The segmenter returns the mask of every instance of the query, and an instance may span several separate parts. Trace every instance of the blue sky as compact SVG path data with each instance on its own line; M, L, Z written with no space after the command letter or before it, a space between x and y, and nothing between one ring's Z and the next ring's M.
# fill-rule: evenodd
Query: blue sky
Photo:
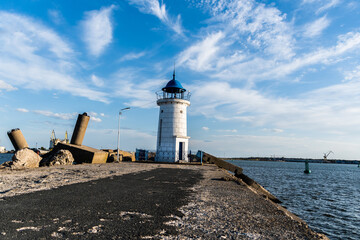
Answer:
M119 109L130 106L131 110L124 112L121 121L121 149L133 151L137 148L155 149L158 114L155 92L161 89L172 76L174 61L176 65L177 79L192 93L191 104L188 110L188 134L190 138L190 148L194 151L201 149L218 156L272 156L321 158L324 152L331 150L335 153L332 158L360 159L360 2L353 0L280 0L276 1L234 0L121 0L116 1L104 0L51 1L47 0L1 0L0 8L0 145L13 148L5 132L13 128L20 128L31 147L40 146L48 147L51 131L55 130L57 137L63 138L66 129L71 136L78 113L87 112L92 116L83 144L98 148L116 148L118 113Z

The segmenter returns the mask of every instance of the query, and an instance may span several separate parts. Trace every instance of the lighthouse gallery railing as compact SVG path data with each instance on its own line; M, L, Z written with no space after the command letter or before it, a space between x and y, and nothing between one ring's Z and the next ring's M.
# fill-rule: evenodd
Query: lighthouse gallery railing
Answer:
M158 101L160 99L181 99L185 100L190 101L191 94L190 92L184 93L168 93L163 91L160 91L156 92L156 93Z

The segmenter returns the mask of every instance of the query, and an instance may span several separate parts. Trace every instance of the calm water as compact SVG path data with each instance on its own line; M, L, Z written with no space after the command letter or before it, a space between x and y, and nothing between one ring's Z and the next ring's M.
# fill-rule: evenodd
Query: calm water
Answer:
M0 164L2 164L2 163L7 161L11 161L13 154L7 153L1 153L0 156Z
M311 228L318 232L324 233L331 239L360 239L360 169L357 165L347 164L330 164L310 163L311 174L304 174L304 163L278 162L244 161L228 161L243 168L245 174L252 178L268 190L282 201L282 205L306 221Z

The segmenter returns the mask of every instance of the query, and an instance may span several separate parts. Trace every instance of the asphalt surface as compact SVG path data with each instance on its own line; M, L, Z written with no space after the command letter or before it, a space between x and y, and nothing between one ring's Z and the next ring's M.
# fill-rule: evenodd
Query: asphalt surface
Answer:
M56 238L73 239L130 239L155 238L160 233L164 235L177 235L176 227L165 224L177 216L181 217L182 213L177 210L186 203L191 193L191 187L198 183L202 177L200 170L160 168L154 170L118 176L82 183L64 186L55 189L37 192L6 198L0 202L0 239L52 239Z

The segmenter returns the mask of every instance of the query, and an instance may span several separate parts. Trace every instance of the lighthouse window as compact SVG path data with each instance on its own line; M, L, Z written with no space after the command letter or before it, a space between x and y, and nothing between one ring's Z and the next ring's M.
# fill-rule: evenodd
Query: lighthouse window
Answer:
M163 113L163 110L161 110L161 113Z
M180 113L183 113L182 109L181 111L180 109Z

